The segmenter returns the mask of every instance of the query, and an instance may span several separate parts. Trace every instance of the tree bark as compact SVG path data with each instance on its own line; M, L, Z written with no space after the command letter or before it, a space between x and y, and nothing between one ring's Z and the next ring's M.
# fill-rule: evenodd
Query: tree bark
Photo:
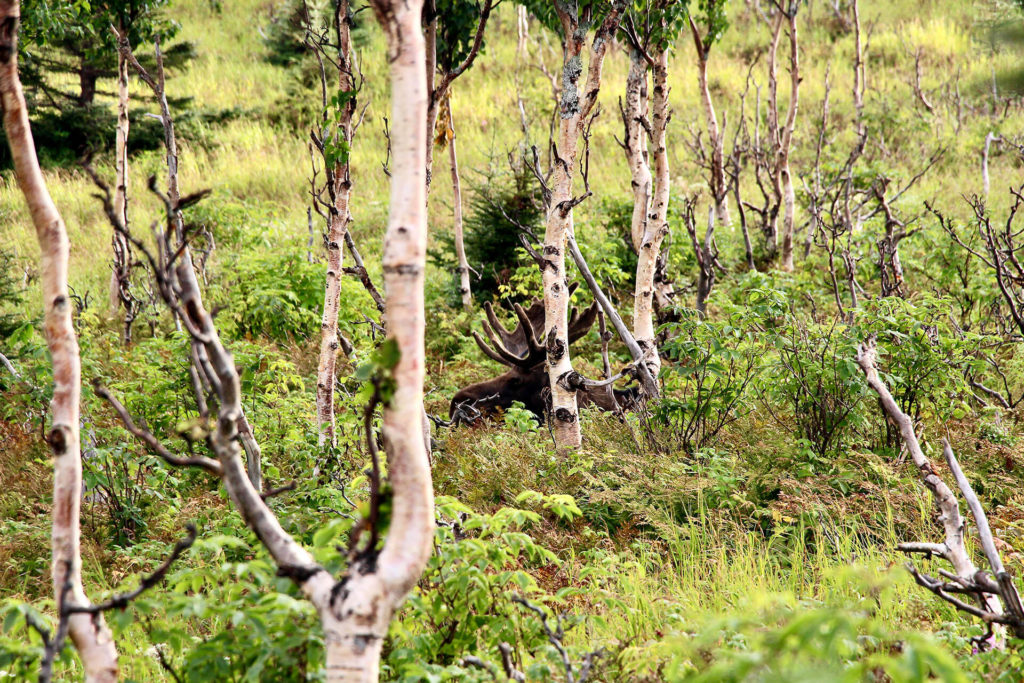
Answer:
M52 427L47 437L54 459L54 485L52 531L52 577L57 605L69 598L77 607L90 605L81 581L80 516L82 481L79 424L80 381L81 369L77 340L72 321L72 307L67 284L70 245L64 223L48 191L38 163L17 66L17 35L20 12L19 0L0 0L0 104L3 110L3 121L19 186L26 199L41 249L41 279L44 303L44 329L53 364L54 390L51 405ZM69 616L69 634L82 662L86 681L90 683L112 683L118 679L117 654L111 633L102 616L77 613Z
M115 146L115 190L113 200L114 210L124 227L128 228L127 203L127 141L129 130L128 108L129 102L128 61L118 51L118 111ZM122 294L129 282L131 265L130 246L127 239L121 233L114 231L112 237L113 263L110 283L109 302L112 315L116 313L122 301ZM130 342L130 313L127 309L123 337L125 343Z
M790 79L791 93L785 126L779 133L779 144L777 152L777 176L780 181L784 212L782 231L782 242L781 269L791 273L794 268L793 247L795 224L795 192L789 163L790 151L798 107L800 78L796 10L795 2L787 15L790 50Z
M351 178L348 157L335 163L330 179L333 202L328 219L327 253L328 258L317 378L316 409L319 433L318 440L319 446L336 444L334 405L334 389L338 348L338 323L344 240L351 219L350 206ZM336 13L337 33L339 43L338 58L338 87L340 92L352 92L355 88L351 58L351 42L348 0L339 0ZM350 145L352 138L352 120L356 104L353 96L345 100L335 135L335 143Z
M394 370L395 392L383 411L384 440L393 495L390 526L380 555L373 549L354 557L344 576L337 583L283 528L247 477L242 465L237 436L241 407L239 379L229 352L225 350L209 315L203 309L195 279L187 277L188 263L178 265L184 310L199 333L220 389L220 407L216 429L211 440L222 467L222 479L236 508L278 565L280 574L292 578L318 611L324 634L326 657L325 679L330 683L353 682L368 683L378 680L381 649L394 611L415 584L427 562L432 548L434 511L430 472L421 432L424 361L424 308L423 291L426 242L424 141L427 99L422 35L420 31L421 6L417 0L375 0L373 7L388 39L392 83L393 155L390 214L384 249L385 304L390 338L395 341L401 354Z
M384 245L383 264L389 337L395 340L401 356L394 370L395 393L383 412L383 434L393 495L391 520L387 537L373 573L350 572L333 610L340 622L336 638L328 632L326 639L328 681L376 681L381 647L393 612L416 583L428 561L432 548L434 521L433 496L430 470L422 433L424 362L424 274L427 236L425 165L427 90L424 44L420 26L422 0L373 0L374 9L388 40L392 88L393 158L389 222Z
M622 110L624 129L624 139L622 143L631 175L631 183L634 199L631 227L631 238L634 250L639 254L649 212L652 189L652 176L648 160L647 139L648 93L647 62L638 50L630 50L630 67L626 83L625 105Z
M547 360L551 394L551 421L556 447L561 450L578 448L581 442L576 392L568 382L573 376L568 339L568 313L570 297L565 269L566 239L573 234L573 206L572 181L577 159L578 144L587 118L595 106L600 86L604 57L617 29L623 7L622 3L614 3L596 33L591 45L585 91L580 93L580 82L583 71L582 58L586 34L581 25L576 8L555 2L563 33L563 74L558 116L559 120L557 150L552 163L550 187L551 195L548 205L543 251L545 262L542 272L544 293Z
M464 230L461 185L458 166L456 143L456 132L454 128L453 111L453 104L449 97L448 107L450 136L449 145L449 155L451 179L453 192L453 224L455 247L458 265L457 267L460 280L460 294L463 308L467 311L472 310L473 303L470 278L470 269L466 256L464 242Z
M732 226L728 206L728 185L726 181L724 157L724 132L720 130L709 88L707 73L708 57L711 47L706 45L691 15L688 19L698 58L698 84L711 148L709 184L717 220L722 227Z
M656 343L653 309L655 293L655 276L661 245L669 230L667 218L670 194L670 174L666 138L667 125L669 117L668 100L668 50L662 50L654 55L653 80L652 115L650 130L654 171L654 189L653 200L639 248L634 301L634 335L645 356L648 369L653 377L657 377L660 370L661 362Z
M856 359L865 375L867 383L878 394L880 406L887 416L897 427L923 483L930 491L945 533L944 542L937 547L938 554L951 563L957 575L963 579L973 580L977 571L964 542L965 524L961 515L956 497L935 470L923 452L917 438L911 418L901 410L886 386L879 377L876 364L876 350L874 338L859 346ZM983 608L995 614L1002 614L1002 608L996 596L987 594L976 597ZM1001 639L1005 628L996 624L997 638Z

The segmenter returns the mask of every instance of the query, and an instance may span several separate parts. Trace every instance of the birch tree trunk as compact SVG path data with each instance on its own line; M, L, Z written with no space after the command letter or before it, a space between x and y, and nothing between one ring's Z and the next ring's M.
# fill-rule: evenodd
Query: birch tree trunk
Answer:
M623 7L621 3L614 3L595 35L590 50L585 91L580 94L580 83L583 70L581 55L583 51L586 35L575 8L559 2L554 5L562 25L563 43L562 88L559 105L559 122L557 150L552 162L550 186L551 196L547 210L543 254L545 261L542 274L544 295L547 363L551 395L551 421L556 447L562 450L578 448L581 442L576 392L568 382L573 376L568 339L568 313L570 296L565 268L565 253L567 238L573 235L573 206L572 181L577 159L578 144L587 118L595 105L600 86L603 62L610 40L614 37Z
M452 99L448 99L448 113L450 137L449 144L449 155L451 179L453 192L453 225L455 246L460 280L460 293L463 308L467 311L471 311L473 304L470 277L470 268L465 254L463 213L461 187L458 165L456 145L456 139L457 135L454 126Z
M393 94L392 173L390 214L384 249L384 272L389 339L394 339L401 354L394 371L395 391L383 411L384 440L392 489L391 521L381 553L370 548L354 557L341 581L335 581L283 528L247 477L240 456L237 431L242 413L239 379L230 354L224 349L210 315L204 310L195 278L187 275L191 267L186 261L178 266L182 303L218 381L220 406L216 428L210 439L222 467L222 479L237 510L272 556L281 575L291 577L317 609L324 634L327 683L377 682L382 645L395 610L417 581L428 561L432 546L434 519L432 483L422 434L424 359L424 306L423 291L426 242L424 142L427 101L423 39L420 29L421 7L419 0L375 0L373 7L388 39Z
M437 12L435 0L421 0L424 6L424 40L427 100L426 119L426 145L424 154L426 167L425 183L426 195L429 195L432 178L434 139L434 133L437 122L442 97L444 93L435 88L435 83L437 75L437 33L438 27Z
M652 189L652 176L648 160L647 139L645 124L648 114L648 93L647 62L638 50L630 50L630 68L627 77L625 103L622 112L624 127L624 139L622 144L630 171L634 203L631 224L631 238L634 250L639 254L649 212Z
M393 495L390 529L373 573L350 571L333 609L340 619L338 638L326 635L327 676L329 681L377 681L381 648L392 615L424 570L432 549L434 518L432 482L422 431L424 364L424 275L427 234L425 202L426 109L428 97L424 43L420 27L422 0L373 0L373 7L387 38L392 87L393 153L389 222L384 245L383 264L389 337L395 340L401 356L394 370L395 393L383 411L383 434Z
M661 364L655 339L655 330L653 308L655 293L655 275L661 245L669 230L667 216L670 193L670 173L666 140L666 133L669 116L668 101L668 50L661 50L654 55L653 79L652 116L650 130L654 171L654 188L653 200L639 248L634 301L634 337L647 358L646 363L653 377L657 378Z
M724 132L720 130L709 88L707 70L710 47L705 44L691 15L689 23L697 54L698 84L711 148L710 165L710 189L718 224L725 228L731 226L731 219L728 208L728 185L726 181L724 166Z
M778 169L778 151L780 147L780 129L778 121L778 89L777 54L784 18L780 11L775 18L768 53L768 100L766 110L767 133L771 146L773 158L770 164L773 196L765 221L764 231L766 244L766 251L769 258L774 259L778 252L779 243L778 236L778 214L782 203L783 189Z
M788 107L786 123L779 136L779 145L777 153L777 174L781 187L784 211L782 233L782 250L781 267L783 271L792 272L794 268L793 248L795 224L795 192L789 163L789 159L799 100L799 86L800 82L796 8L795 3L786 16L788 26L790 49L790 79L791 93Z
M127 214L127 139L129 131L128 107L129 102L128 62L119 51L117 72L118 96L118 111L115 146L115 190L113 200L114 211L124 226L128 227ZM111 312L115 314L121 302L121 291L130 276L130 249L127 239L115 230L112 237L113 263L110 284L109 300ZM123 341L127 342L130 329L127 322Z
M328 258L317 379L316 407L319 433L318 442L322 448L325 444L335 445L334 389L338 348L338 319L343 256L343 244L351 217L350 208L351 177L348 156L344 155L335 164L328 182L332 183L331 193L333 201L328 220L327 254ZM351 57L351 38L348 0L339 0L336 15L337 35L339 44L338 57L338 87L340 92L353 92L355 88ZM352 138L352 120L356 104L354 95L345 99L333 144L350 146ZM324 144L332 144L325 138Z
M17 181L28 205L41 250L41 277L44 305L44 330L52 360L54 388L51 404L52 426L47 438L54 460L54 489L52 519L52 577L57 605L68 599L78 606L90 605L81 581L80 518L82 483L79 424L80 376L81 372L78 345L72 321L72 304L68 294L68 266L70 246L64 222L51 198L39 167L17 68L17 35L20 13L19 0L0 0L0 105L3 111L3 122L14 165ZM76 613L69 617L69 634L81 659L87 683L112 683L118 679L118 659L112 636L101 614Z

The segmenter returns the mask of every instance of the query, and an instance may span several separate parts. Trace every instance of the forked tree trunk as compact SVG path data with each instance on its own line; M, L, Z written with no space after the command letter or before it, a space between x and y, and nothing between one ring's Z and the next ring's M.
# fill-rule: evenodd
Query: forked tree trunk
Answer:
M393 497L390 527L374 573L351 572L334 608L341 619L338 638L326 637L328 681L377 681L381 647L393 613L420 576L431 554L434 524L433 492L428 458L422 434L425 351L424 276L427 238L425 164L427 90L423 35L420 30L421 0L372 0L377 17L387 37L392 87L393 155L389 220L384 246L383 263L389 336L397 345L400 355L394 371L395 392L383 411L383 433Z
M338 348L338 321L344 240L351 217L350 208L351 177L349 161L346 156L335 163L331 177L333 202L328 219L327 253L328 258L317 379L316 407L319 434L318 443L322 447L326 444L335 445L334 389ZM339 41L338 62L338 87L340 92L352 92L355 88L351 57L351 45L348 0L339 0L336 15L337 33ZM352 118L355 111L355 96L345 99L335 134L335 142L350 145L352 138Z
M217 426L210 438L222 468L222 480L235 506L275 561L281 575L292 578L317 610L323 631L326 655L325 679L328 683L377 682L382 647L392 615L424 570L432 548L434 520L432 482L422 435L424 359L424 275L426 242L424 141L427 100L423 39L420 27L422 5L419 0L375 0L372 5L388 40L392 84L393 158L389 223L385 239L383 264L389 337L394 340L401 355L393 371L394 393L383 409L383 430L392 494L390 523L382 551L378 555L372 548L355 556L342 579L336 582L282 526L247 477L241 460L237 429L242 413L239 376L210 316L203 307L195 278L189 277L190 263L178 265L182 304L216 378L220 403Z
M610 41L616 32L623 6L615 2L596 33L591 45L585 89L581 94L580 85L583 68L581 59L586 37L585 27L581 26L576 7L555 2L563 33L563 61L562 88L559 105L559 122L557 152L552 163L550 185L551 195L547 209L543 254L545 265L542 269L544 295L547 362L551 395L551 421L556 447L562 450L577 448L581 443L576 391L568 382L574 375L569 352L568 329L569 292L565 268L565 251L568 237L573 234L573 204L572 182L577 160L578 145L586 120L595 105L600 86L603 62Z
M878 395L879 405L891 423L898 428L904 443L923 484L929 489L935 506L939 512L938 518L944 529L944 541L940 544L903 543L898 547L905 552L925 552L945 558L952 564L957 576L967 580L973 580L979 572L972 560L964 539L965 524L960 514L957 498L937 473L923 452L914 429L913 420L903 412L878 374L875 340L872 336L858 348L856 359L865 375L867 383ZM983 609L997 615L1002 613L1002 606L994 595L984 594L973 598ZM996 624L994 629L998 643L1005 637L1005 626Z
M650 130L654 171L654 191L652 204L639 248L634 301L634 336L645 356L651 375L657 378L661 364L656 343L653 309L655 293L655 276L661 245L669 230L667 218L670 193L670 178L666 134L669 116L668 99L668 50L662 50L654 55L652 113Z
M647 136L645 125L648 114L648 93L647 62L638 50L630 50L630 66L626 83L625 105L622 110L624 129L624 139L622 143L631 175L631 184L634 200L631 224L631 238L634 250L639 254L649 212L652 189L652 177L647 155Z
M129 102L128 61L118 51L118 111L115 146L115 190L113 200L114 211L124 226L128 227L127 214L127 141L129 130L128 108ZM109 301L111 313L116 313L121 302L121 291L127 286L130 275L130 247L127 239L121 233L114 231L112 237L113 262L110 284ZM128 343L130 332L130 321L125 322L124 341Z
M72 321L72 306L67 283L70 245L64 223L50 196L38 164L24 97L17 69L17 35L20 13L19 0L0 0L0 105L3 111L3 122L19 186L27 202L40 246L44 312L44 329L53 365L54 389L51 405L52 427L47 437L54 459L54 489L52 519L52 574L56 601L68 600L79 606L90 605L81 581L80 514L82 483L79 424L80 378L81 371L78 345ZM86 681L90 683L113 683L118 677L117 654L111 634L101 614L76 613L69 617L69 634L82 662Z
M462 197L456 146L456 133L454 126L452 101L449 97L448 110L450 137L449 144L449 153L450 169L453 193L453 224L455 247L458 264L457 268L460 280L460 295L463 308L469 312L472 308L473 302L471 290L470 269L465 253Z
M716 217L721 227L730 227L731 221L728 206L728 185L726 181L724 155L724 132L720 130L709 87L707 70L710 47L706 45L691 15L689 23L697 54L698 82L711 149L710 162L710 188Z

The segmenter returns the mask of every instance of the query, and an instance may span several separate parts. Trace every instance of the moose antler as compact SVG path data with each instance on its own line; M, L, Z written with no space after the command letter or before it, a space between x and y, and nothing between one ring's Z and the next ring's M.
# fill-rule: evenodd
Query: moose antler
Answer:
M472 332L475 341L484 354L497 362L510 367L528 370L544 362L546 356L543 302L535 298L527 310L519 304L514 304L514 311L519 324L510 331L498 318L490 301L484 304L486 319L481 322L489 343L476 331ZM568 337L570 344L584 336L596 320L598 310L596 302L581 312L575 307L571 310L568 325ZM570 288L570 295L577 286L575 282Z
M543 337L544 313L542 302L534 301L527 311L521 305L515 304L514 308L519 324L509 331L498 318L490 301L483 304L487 319L481 324L490 341L490 346L477 331L473 331L474 339L485 355L502 364L526 370L544 361L545 350L538 336Z

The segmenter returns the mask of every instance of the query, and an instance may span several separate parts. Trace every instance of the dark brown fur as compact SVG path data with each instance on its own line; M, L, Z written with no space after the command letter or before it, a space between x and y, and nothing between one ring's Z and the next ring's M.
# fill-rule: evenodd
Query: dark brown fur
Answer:
M490 304L485 304L487 319L483 325L490 344L474 331L474 337L478 345L487 356L509 368L503 375L462 388L452 399L449 414L451 419L459 423L473 423L511 407L514 402L520 402L543 422L548 408L549 380L545 364L545 347L543 341L544 316L543 303L535 300L528 310L516 305L516 313L519 323L511 332L498 320ZM594 405L603 410L616 412L633 404L637 397L637 389L614 390L609 386L599 387L583 387L578 392L579 407ZM581 314L574 308L571 313L568 334L570 344L585 335L596 320L597 309L594 303Z

